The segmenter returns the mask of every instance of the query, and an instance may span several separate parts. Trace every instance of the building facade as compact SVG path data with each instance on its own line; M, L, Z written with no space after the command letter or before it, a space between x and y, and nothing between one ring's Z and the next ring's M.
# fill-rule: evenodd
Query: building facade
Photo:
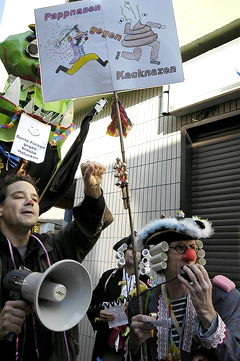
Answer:
M218 66L222 58L222 46L228 46L227 53L236 45L236 58L240 51L239 12L237 2L219 1L199 1L183 2L173 1L184 68L185 82L176 86L152 88L117 94L134 126L124 140L124 145L129 184L131 211L134 229L139 230L149 221L159 217L162 213L173 217L181 208L187 216L196 215L207 218L212 221L215 233L211 240L207 240L204 245L207 263L206 267L211 277L220 273L231 278L240 289L240 249L239 245L240 233L240 175L239 171L240 147L240 66L239 56L234 70L234 80L224 79L223 74L233 66L231 60L235 57L229 55L229 60ZM108 97L109 103L90 125L89 133L85 142L81 161L91 160L101 162L106 165L107 169L102 186L107 204L113 214L115 220L103 233L97 244L86 258L83 264L89 270L94 288L102 273L117 264L112 247L119 239L130 234L129 210L124 208L121 189L115 185L116 180L114 166L117 157L122 158L120 139L106 135L107 127L111 121L111 97ZM86 315L79 325L80 354L78 360L90 360L95 336ZM80 175L76 185L75 204L81 201L83 193L82 181ZM79 111L76 119L79 125L87 111ZM206 76L211 66L215 77ZM220 60L212 63L213 54ZM84 100L79 101L83 109ZM189 73L190 68L196 72Z
M196 198L197 190L194 197L194 205L189 200L189 177L194 178L192 167L187 154L182 154L189 135L183 134L188 131L191 135L197 126L206 125L207 120L214 123L220 121L223 117L228 125L236 116L239 124L240 104L240 98L222 103L215 107L214 111L209 118L205 118L196 122L197 113L189 114L179 117L161 115L161 88L154 88L125 94L119 97L134 125L124 142L131 200L131 207L134 229L138 230L152 219L159 218L162 213L168 216L174 216L180 208L187 214L193 213L211 220L217 233L211 241L207 241L205 247L207 264L206 268L211 271L212 276L219 273L224 274L234 280L239 285L239 227L240 203L239 190L240 178L238 168L240 149L240 135L238 123L232 126L237 150L233 150L231 160L226 158L226 163L232 163L232 167L236 174L231 175L229 182L233 182L233 188L220 199L211 199L212 190L206 190ZM115 253L112 248L116 241L130 233L129 211L124 208L121 189L116 187L113 167L117 157L121 158L121 152L119 138L113 138L105 134L110 120L110 103L92 124L83 151L82 161L91 160L99 161L106 165L107 171L102 185L106 201L114 216L114 223L105 230L97 244L84 261L84 265L90 273L94 288L102 273L109 268L116 267ZM86 359L89 361L94 340L94 334L86 316L80 323L80 360ZM220 197L223 192L221 182L225 182L220 174L216 184L214 178L224 165L219 164L219 170L212 170L213 175L210 181L214 188L219 188ZM82 179L77 182L75 203L80 202L83 193ZM202 177L208 182L210 176L205 173ZM229 207L230 199L234 204L234 208ZM201 182L201 165L199 169ZM231 249L228 248L231 241Z

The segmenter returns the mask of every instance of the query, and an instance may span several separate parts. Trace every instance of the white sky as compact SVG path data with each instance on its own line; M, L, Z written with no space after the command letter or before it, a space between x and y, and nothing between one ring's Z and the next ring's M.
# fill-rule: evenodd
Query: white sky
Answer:
M0 41L2 41L10 35L26 32L28 29L28 25L35 22L34 13L34 9L47 7L55 5L64 4L66 0L5 0L5 4L2 19L0 26ZM0 92L2 92L4 87L5 82L8 76L2 63L0 59ZM2 4L3 0L0 0Z

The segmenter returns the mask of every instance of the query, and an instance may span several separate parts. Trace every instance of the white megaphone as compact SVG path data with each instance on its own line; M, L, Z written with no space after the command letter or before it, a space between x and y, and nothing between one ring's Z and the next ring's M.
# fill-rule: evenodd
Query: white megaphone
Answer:
M88 272L82 264L72 260L62 260L54 264L43 273L33 272L26 270L14 270L9 272L5 277L3 283L4 290L10 290L10 299L22 299L34 305L36 315L42 324L50 330L58 332L67 330L79 323L87 311L91 300L92 292L92 283ZM15 296L20 294L20 297Z

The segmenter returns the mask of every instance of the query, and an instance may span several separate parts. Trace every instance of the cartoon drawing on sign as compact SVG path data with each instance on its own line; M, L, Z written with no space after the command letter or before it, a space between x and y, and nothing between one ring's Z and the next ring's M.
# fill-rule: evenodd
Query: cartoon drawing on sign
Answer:
M122 57L130 60L134 60L138 61L141 57L142 53L142 47L147 46L151 47L150 59L150 63L156 64L160 64L158 58L160 46L160 42L158 40L158 34L153 31L152 28L164 29L167 27L161 24L149 21L145 24L141 22L142 17L146 17L149 14L145 13L140 14L139 5L137 5L135 11L131 6L130 2L126 1L124 3L124 7L121 7L121 12L124 18L121 18L119 22L121 23L126 21L124 31L126 35L122 41L122 46L128 48L134 48L132 52L128 51L122 51ZM129 12L136 22L134 26L132 26L132 19L128 19L126 15L125 15L126 11L129 16Z
M62 40L57 40L54 46L60 47L65 38L67 37L68 44L69 42L73 53L73 57L69 64L73 64L71 68L67 68L67 67L60 64L56 70L56 74L57 72L62 71L70 75L74 74L84 65L91 60L95 60L101 64L104 68L107 64L108 60L103 61L96 53L85 53L83 44L89 39L87 38L88 31L82 32L84 31L79 31L78 25L75 25L72 30L67 33ZM69 35L73 32L75 32L74 36Z
M39 129L34 127L31 125L30 128L28 128L29 133L34 136L40 136L40 134Z

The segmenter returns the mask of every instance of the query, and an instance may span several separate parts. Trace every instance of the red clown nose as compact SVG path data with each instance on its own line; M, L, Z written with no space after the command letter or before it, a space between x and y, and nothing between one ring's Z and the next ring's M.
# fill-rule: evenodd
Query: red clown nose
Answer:
M195 261L196 257L196 253L194 249L188 248L185 252L183 256L183 260L187 260L191 262L191 261Z

